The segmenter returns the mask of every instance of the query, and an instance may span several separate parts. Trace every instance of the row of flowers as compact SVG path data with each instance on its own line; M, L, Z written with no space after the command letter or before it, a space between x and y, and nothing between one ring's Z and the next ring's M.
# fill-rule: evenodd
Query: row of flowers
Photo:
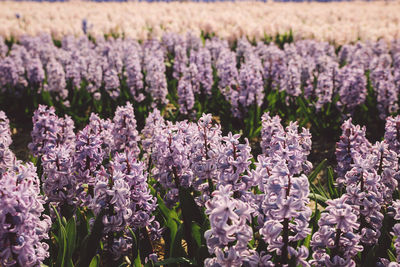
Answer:
M19 162L10 149L11 133L8 120L4 112L0 112L0 205L0 251L2 266L26 265L31 266L61 257L60 250L48 248L61 245L60 238L54 238L56 228L49 226L59 218L59 232L63 231L62 221L77 220L77 216L86 218L92 248L86 251L87 246L78 244L79 251L70 251L72 265L79 255L78 267L90 263L91 257L100 257L104 265L126 260L136 263L146 239L152 245L160 239L173 247L184 239L187 247L177 252L165 245L164 250L192 264L211 266L311 266L361 266L366 260L385 266L397 266L400 259L400 205L398 192L400 148L400 117L387 117L384 140L373 144L367 140L365 127L355 126L350 118L342 123L342 135L336 145L337 164L334 175L330 168L323 169L322 163L315 167L307 160L312 144L310 131L304 128L299 129L297 122L292 122L284 128L278 116L273 117L266 113L262 116L261 147L262 153L254 159L247 139L237 134L222 134L220 125L213 123L211 114L205 114L196 122L181 121L174 123L165 120L157 109L150 113L140 134L137 130L133 107L130 103L123 107L118 107L112 120L92 114L88 125L79 131L74 131L74 123L69 116L58 117L54 108L40 106L33 118L32 142L28 146L37 164ZM156 263L162 251L145 250L145 263ZM315 178L321 170L331 173L331 179ZM65 243L73 242L68 233ZM90 256L88 263L80 258ZM316 186L317 181L326 185ZM170 256L163 253L164 259Z
M244 116L252 106L265 107L272 102L269 95L275 92L284 92L288 106L301 96L318 112L334 105L341 114L352 114L356 108L364 103L369 92L376 100L381 119L398 111L398 103L400 83L400 46L398 41L393 41L390 47L383 41L343 45L336 54L334 46L327 43L308 40L285 44L282 49L272 43L257 42L254 46L245 39L240 39L233 50L226 40L215 38L204 40L191 34L184 36L169 33L164 35L161 41L153 39L142 43L129 39L108 39L100 38L93 42L86 38L65 37L61 43L61 47L57 47L48 35L36 37L23 37L18 44L13 44L10 50L0 39L0 92L15 96L30 96L43 92L50 92L52 98L68 106L75 98L80 88L92 95L94 100L101 100L106 95L115 101L125 96L138 103L147 99L154 106L163 107L173 98L182 115L195 112L195 98L214 99L218 93L230 105L233 116L239 118Z
M2 2L0 7L0 35L9 38L13 37L17 38L24 34L35 35L42 33L52 34L55 38L59 39L66 35L82 35L88 32L94 36L108 34L121 35L142 40L152 37L159 37L166 31L170 31L184 34L188 31L192 31L199 35L200 33L213 34L232 41L244 36L258 40L262 39L266 36L273 36L286 34L292 31L295 39L314 38L321 41L326 41L343 44L360 40L365 41L369 40L374 41L380 38L390 41L395 37L399 37L399 25L398 14L400 5L397 1L385 2L376 1L372 2L318 3L268 3L254 2L250 4L241 2L219 3L181 3L177 2L167 3L97 3L90 2L79 3L73 1L64 3L26 3Z

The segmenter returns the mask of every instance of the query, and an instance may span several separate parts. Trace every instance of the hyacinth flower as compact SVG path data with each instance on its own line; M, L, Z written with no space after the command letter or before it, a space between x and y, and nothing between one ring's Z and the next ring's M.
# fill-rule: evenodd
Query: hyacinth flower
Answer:
M241 144L239 141L240 135L229 132L227 136L223 136L221 145L217 146L217 156L218 154L217 164L218 176L215 182L217 186L222 185L231 185L236 197L240 197L241 191L245 191L253 185L252 181L246 180L245 174L250 172L250 167L252 155L251 154L251 150L248 139L245 137L245 143Z
M166 67L164 63L164 52L159 43L154 40L145 43L143 49L143 68L146 73L145 81L147 86L145 89L151 96L155 103L164 105L168 103L167 97L168 91L166 77L165 73L166 71Z
M210 229L206 231L204 235L206 240L209 253L216 257L205 259L204 266L245 266L251 263L255 266L261 263L264 266L272 266L269 256L260 257L258 253L248 248L248 244L252 237L252 228L248 225L251 221L251 216L253 209L246 203L238 199L233 198L232 185L220 185L217 190L212 193L212 198L206 202L206 214L209 215L210 223Z
M110 170L108 171L102 166L98 172L94 184L94 195L90 206L94 213L97 217L102 215L102 221L103 229L102 233L105 238L106 250L110 248L114 242L114 234L123 231L127 224L127 220L132 216L132 210L128 208L130 203L129 194L129 185L125 179L125 175L119 170L114 170L111 162Z
M358 233L360 233L362 243L366 245L372 245L376 244L380 235L380 229L382 226L383 214L380 212L383 201L383 197L382 193L384 190L383 185L381 181L381 177L374 168L377 164L378 159L375 155L371 154L364 157L357 153L354 156L354 164L351 165L352 169L347 172L345 176L346 194L347 198L346 203L352 206L354 213L358 215L359 219L359 226Z
M31 133L32 141L28 146L34 156L39 157L46 153L47 150L58 145L73 145L75 141L74 127L74 123L69 116L65 116L65 118L59 118L55 113L55 107L48 107L43 105L39 105L38 109L34 113L32 120L33 124L33 129Z
M162 185L164 189L170 189L167 193L165 201L172 206L176 203L178 196L178 189L181 187L190 187L193 180L193 170L190 168L191 162L190 163L191 152L190 148L192 140L192 133L196 130L197 126L194 124L184 121L173 124L171 122L167 122L164 128L156 131L156 135L153 139L152 151L151 158L155 168L152 169L152 173L156 180Z
M84 204L89 201L90 202L94 195L94 186L96 178L97 171L98 171L103 161L103 157L102 142L100 134L95 132L91 126L89 125L82 130L77 133L76 138L76 144L74 157L73 162L73 168L77 182L78 188L77 194L83 194L79 198L82 202Z
M63 118L59 118L55 113L55 109L40 105L38 109L34 112L33 121L34 127L31 134L33 142L28 145L34 155L40 158L41 165L43 172L41 179L43 183L43 190L47 197L49 202L53 203L56 206L60 205L62 208L68 205L73 205L75 194L75 188L76 184L72 166L73 166L72 160L75 149L75 143L74 124L72 120L68 115Z
M259 184L259 188L262 192L262 196L259 200L258 219L261 228L259 231L263 239L268 246L267 250L272 253L273 252L280 256L280 264L288 264L290 259L298 263L308 267L306 260L308 256L308 251L306 247L302 247L296 248L296 242L305 238L311 233L308 225L311 215L311 210L308 206L309 185L308 178L302 173L310 171L312 164L306 160L311 148L311 135L304 127L300 134L297 128L297 123L292 123L285 129L281 126L279 117L270 117L267 112L263 117L262 144L264 155L260 155L256 164L257 168L252 173L253 180Z
M195 80L197 73L197 69L195 65L191 64L189 67L185 67L182 75L178 82L177 91L178 97L179 109L182 114L187 114L192 111L195 103L195 98L194 94L196 90L199 91L199 86L201 85L194 83L197 81Z
M385 119L388 114L396 113L399 109L397 101L398 99L398 93L394 79L390 68L386 68L378 67L372 71L371 76L370 74L372 85L377 95L377 107L380 113L379 116L381 119Z
M20 81L20 76L18 70L18 66L17 66L15 61L13 61L10 57L6 57L6 58L0 61L0 70L2 74L0 77L1 92L3 93L6 92L7 88L11 86L15 88L18 84L19 79Z
M336 92L336 88L338 83L338 78L339 68L338 63L334 61L331 57L324 57L327 62L322 62L317 65L321 64L321 70L318 75L316 88L315 89L315 95L317 99L315 106L318 112L325 104L332 102L332 98L335 92Z
M336 151L335 153L338 165L335 170L338 176L336 182L340 185L344 183L344 177L347 172L351 169L351 164L353 164L356 153L363 155L365 155L369 152L371 145L365 136L366 132L366 128L358 125L352 125L352 119L350 118L343 123L341 127L342 133L339 140L336 145Z
M62 100L66 106L69 103L65 100L68 96L68 91L66 88L66 83L65 72L62 65L54 58L51 58L49 62L46 66L47 80L47 82L44 86L44 90L52 93L56 95L55 96L56 100Z
M195 136L193 141L192 150L193 152L191 156L192 166L193 172L196 179L193 183L196 189L197 190L204 193L209 192L209 194L203 194L201 198L207 199L207 195L209 196L212 192L214 188L213 182L213 178L218 176L217 161L218 163L218 148L221 144L222 139L221 126L217 124L213 124L211 114L203 114L197 123L198 129L194 132Z
M27 71L27 76L28 80L31 85L36 87L41 88L44 82L45 78L45 74L42 62L41 63L40 59L37 57L30 59L26 67Z
M229 45L227 40L221 39L217 37L213 37L210 39L206 39L205 46L205 48L209 51L210 51L212 63L213 66L215 66L221 52L226 49L229 49Z
M44 198L40 193L40 188L35 166L31 163L24 165L18 161L13 164L13 166L0 174L0 203L1 207L0 214L0 264L3 266L40 266L49 255L49 245L42 241L49 238L48 234L51 224L50 216L43 215L44 209Z
M128 103L123 107L117 107L117 109L114 116L113 121L112 135L114 140L114 151L122 151L128 149L133 152L138 156L140 152L138 145L139 137L138 131L136 129L136 121L132 104Z
M80 88L80 85L82 80L82 76L86 75L85 74L85 70L82 68L83 62L82 64L83 58L77 50L76 50L71 53L71 56L67 63L65 67L65 77L68 82L69 80L74 89L75 88Z
M212 91L213 80L212 63L211 54L209 50L201 46L198 51L192 49L189 60L190 64L195 64L197 71L196 79L201 85L201 93L211 97Z
M179 80L180 78L183 74L186 68L187 68L188 62L187 50L186 45L182 39L181 42L175 44L173 52L174 52L174 57L173 72L172 77L175 79Z
M4 58L6 55L8 51L8 47L7 46L4 42L4 38L2 37L0 37L0 58Z
M395 200L392 205L392 209L394 210L394 215L393 219L397 221L398 222L394 224L391 234L391 235L395 237L394 242L394 246L396 254L397 264L400 262L400 224L398 221L400 221L400 200ZM398 266L393 264L395 263L390 263L393 265L388 265L392 267Z
M277 89L279 85L280 81L283 77L285 70L285 53L274 44L270 44L264 51L260 51L259 54L263 61L263 75L264 83L268 90Z
M115 142L113 134L114 124L110 119L105 120L100 118L96 114L92 113L89 119L89 124L84 129L77 133L76 137L75 148L74 167L77 174L78 180L85 181L92 184L96 171L104 161L109 158L115 146ZM128 146L125 143L123 147Z
M93 113L92 113L89 119L89 127L91 132L96 135L99 135L101 142L102 155L103 159L105 159L109 157L115 149L115 143L113 131L114 131L114 124L112 120L110 119L102 119L97 115ZM122 107L117 107L118 110ZM117 130L120 126L117 126ZM125 145L120 144L124 147ZM122 138L124 137L119 137Z
M101 231L96 234L100 234L103 240L106 260L118 260L121 256L128 255L132 249L133 243L137 241L133 239L130 231L135 232L141 240L147 238L152 240L159 239L162 231L158 222L154 220L152 213L156 208L156 200L151 194L147 182L147 175L144 164L136 159L135 152L127 148L122 153L117 152L106 168L103 166L97 171L94 186L94 195L88 205L97 217L95 221L101 221Z
M236 54L228 48L222 48L220 52L216 63L216 67L219 78L218 87L225 99L231 103L235 103L235 99L237 99L238 95L237 91L239 74L236 66L237 64L236 58ZM234 106L232 111L234 112L235 116L239 114L236 106Z
M263 199L261 203L261 211L264 221L259 232L263 239L268 245L268 251L277 253L280 257L280 262L287 265L289 258L294 260L299 264L303 264L308 256L308 250L304 247L296 248L294 244L299 240L306 238L311 232L308 226L308 222L311 216L311 209L307 206L308 202L309 186L307 177L304 175L297 177L291 175L283 159L280 163L275 163L275 167L268 166L271 168L270 175L263 181Z
M48 245L42 241L48 238L48 232L52 222L48 216L43 215L45 199L40 193L39 180L36 173L36 169L32 163L24 165L16 159L14 155L8 147L12 142L8 119L3 111L0 111L0 204L2 208L0 211L0 265L5 266L35 266L39 265L49 256Z
M355 232L359 229L359 224L357 221L357 215L353 213L352 207L346 203L346 195L343 195L341 198L327 201L328 206L322 214L318 223L319 227L318 231L314 233L310 244L313 251L312 260L309 262L314 266L356 266L353 257L358 253L362 251L363 247L359 244L361 236Z
M152 213L156 208L156 199L151 194L147 182L147 173L145 169L145 164L137 159L134 152L127 148L123 153L117 153L111 163L112 168L116 171L118 171L125 175L124 178L129 187L129 197L130 203L129 207L132 211L132 215L128 220L128 225L134 229L138 229L146 227L152 227L152 233L155 233L154 237L157 237L157 231L154 231L156 226Z
M252 105L261 106L264 98L264 89L262 75L260 68L256 67L254 62L248 60L240 68L238 80L239 84L238 93L238 97L237 102L245 109Z
M386 119L385 130L384 141L388 144L388 148L393 151L399 155L400 155L400 114L399 116L393 117L389 117Z
M12 167L15 161L15 157L14 154L9 148L12 142L11 136L11 132L9 124L9 120L4 112L0 110L0 174L1 174L7 170L7 169Z
M282 91L286 92L289 96L296 97L300 95L302 91L301 90L301 75L300 68L298 65L297 60L293 59L289 60L283 72L283 76L279 84L279 90Z
M355 108L364 102L366 98L367 94L367 82L366 78L364 74L364 70L350 65L347 65L340 69L338 77L339 80L338 87L339 100L337 104L340 109L345 111L349 113L353 113Z
M392 150L390 150L386 140L380 142L376 142L372 147L372 152L377 159L376 164L374 168L379 176L380 174L380 190L382 194L383 198L384 204L388 204L392 202L394 193L398 185L399 168L398 163L398 154Z
M125 72L124 74L126 78L127 85L132 96L134 97L135 101L139 102L143 101L145 97L143 93L144 86L140 54L140 45L136 42L129 42L126 49L124 51L124 60Z
M68 217L67 210L64 210L69 206L73 206L76 201L75 197L76 191L76 179L73 173L73 167L74 147L66 144L62 144L55 146L48 149L41 159L43 169L42 180L43 191L47 197L47 200L56 207L59 206L61 210L61 214Z
M285 160L291 175L302 173L300 172L308 173L312 168L312 164L306 159L311 150L311 135L308 129L302 128L302 132L299 132L297 122L292 122L284 129L280 122L279 116L272 117L266 112L262 117L261 143L263 154L272 159L277 159L278 162L281 159Z
M141 141L142 147L145 152L145 156L151 155L152 151L153 143L154 145L153 139L157 137L158 131L162 130L162 128L166 126L164 118L162 117L160 112L158 109L154 109L153 111L149 113L148 117L146 118L145 125L141 133L142 136Z

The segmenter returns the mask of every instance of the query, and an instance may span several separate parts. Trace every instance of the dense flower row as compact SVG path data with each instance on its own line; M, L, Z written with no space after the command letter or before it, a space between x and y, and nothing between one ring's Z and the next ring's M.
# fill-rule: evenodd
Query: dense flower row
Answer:
M337 55L333 46L326 43L308 40L287 44L281 49L274 44L266 44L262 42L252 45L245 39L238 40L236 50L231 49L227 42L216 38L208 39L203 43L201 39L191 34L184 36L169 33L163 35L162 40L150 40L140 44L136 41L128 39L99 39L94 43L85 38L64 37L60 48L54 45L50 36L24 37L9 50L0 38L0 91L18 95L25 94L27 89L50 92L53 97L68 106L72 97L72 91L84 87L96 100L102 97L101 93L106 92L111 98L116 99L126 90L131 99L140 102L149 98L153 100L153 106L167 105L168 83L173 79L177 80L178 103L180 112L185 114L193 112L196 96L210 97L215 87L231 105L232 113L235 117L242 117L253 105L261 106L266 104L266 94L278 90L286 93L288 105L300 96L304 96L315 108L317 112L325 108L329 103L333 103L339 111L345 114L350 114L366 100L368 83L373 88L381 119L398 111L398 88L400 88L400 41L393 41L390 48L383 41L342 46ZM172 72L172 78L168 73L169 67Z
M50 217L43 214L45 201L45 197L40 194L40 186L35 166L31 163L24 164L16 158L9 148L12 142L8 119L3 111L0 111L0 219L0 265L5 266L38 266L43 260L49 256L48 245L43 240L49 238L48 234L51 223Z
M39 158L41 173L39 178L32 163L22 164L8 148L11 143L10 129L4 112L0 112L0 173L2 213L0 223L0 253L3 266L23 265L35 266L48 256L48 246L41 241L48 237L50 218L44 214L44 205L52 204L62 216L67 216L67 210L79 208L89 209L100 218L103 226L101 233L105 251L115 259L131 253L134 242L129 228L140 235L142 228L153 239L164 236L160 223L155 220L157 203L149 188L150 182L169 208L176 209L182 201L183 191L188 190L194 197L194 205L204 208L210 227L203 232L209 255L203 263L207 266L280 266L284 265L319 266L356 266L370 253L383 245L389 249L392 241L394 246L392 253L400 258L399 231L400 226L398 188L400 177L400 116L387 118L384 140L373 144L366 138L366 129L347 120L342 125L342 134L336 148L336 190L343 192L322 203L326 208L316 206L321 213L318 223L310 224L318 211L311 208L310 199L316 201L314 189L307 176L314 168L307 158L311 150L311 135L308 129L300 129L295 121L284 127L278 116L273 117L267 112L262 117L261 152L252 168L252 155L248 140L237 134L222 134L220 125L214 123L210 114L205 114L196 122L183 121L174 123L165 120L156 108L150 114L140 135L137 129L132 104L122 107L118 107L113 119L103 119L92 113L88 125L75 134L73 121L67 116L63 118L57 116L54 108L40 106L33 118L32 142L29 146L32 154ZM375 258L376 264L387 266L398 266L389 255ZM389 236L394 238L388 244L382 244L380 240ZM153 254L149 257L154 260L157 256Z
M323 41L328 41L343 44L359 40L372 41L382 38L390 41L394 36L399 36L399 25L398 16L400 5L398 1L382 2L383 1L363 2L327 3L269 3L254 2L250 4L237 2L212 3L184 3L180 2L166 3L96 3L71 1L66 3L24 3L0 2L0 35L9 38L13 36L17 38L25 34L35 35L45 32L59 38L71 34L76 36L88 33L93 35L116 34L143 40L149 37L160 37L166 30L184 34L188 31L192 31L198 34L202 32L215 35L232 41L244 36L258 40L268 36L274 36L292 31L295 39L313 38Z

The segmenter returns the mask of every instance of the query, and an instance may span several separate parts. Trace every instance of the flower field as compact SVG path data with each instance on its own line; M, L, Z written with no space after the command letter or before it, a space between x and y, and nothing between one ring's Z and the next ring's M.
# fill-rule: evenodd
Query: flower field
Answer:
M49 3L0 2L0 26L0 267L33 266L99 267L110 266L213 266L400 266L400 40L397 35L399 2L294 3L98 3L83 2Z
M326 3L296 3L226 2L209 3L179 2L143 3L133 2L121 3L109 2L105 3L81 2L77 1L57 3L25 2L1 1L0 6L0 35L9 38L13 37L17 38L25 34L34 35L45 33L51 34L55 39L60 39L66 35L83 35L82 24L86 24L87 32L95 36L109 34L129 37L142 40L151 37L161 37L164 32L173 32L183 34L191 30L198 37L201 32L216 35L229 41L233 41L243 36L252 39L260 40L267 36L274 36L292 31L296 40L310 38L322 41L327 41L338 44L344 44L358 40L367 41L376 41L379 37L389 41L400 38L399 1L381 1L361 2L357 1Z

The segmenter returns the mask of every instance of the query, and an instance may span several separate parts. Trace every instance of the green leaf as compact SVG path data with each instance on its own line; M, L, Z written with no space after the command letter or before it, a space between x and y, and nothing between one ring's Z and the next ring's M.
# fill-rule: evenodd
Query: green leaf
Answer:
M77 234L76 227L76 223L75 218L73 215L68 222L66 226L66 232L68 244L67 245L67 259L71 259L76 245L76 232Z
M201 227L196 223L193 223L192 226L192 235L198 247L202 246L201 245L201 241L202 237Z
M389 256L390 261L393 262L397 262L396 256L394 255L392 251L388 250L387 251L387 252Z
M99 255L95 255L97 256L93 257L90 263L89 267L98 267L100 262L100 257Z
M329 166L327 170L328 184L327 182L328 188L328 190L331 198L335 198L339 197L338 194L337 190L334 185L334 177L333 170L331 166Z
M319 203L321 205L325 207L327 206L326 201L329 199L319 194L310 194L309 197L310 199L315 201Z
M170 255L172 256L176 256L173 243L174 244L177 237L176 236L178 231L178 227L181 225L181 221L178 215L175 210L171 210L167 208L163 200L151 185L149 185L152 195L156 196L157 200L158 207L157 208L161 213L164 217L165 221L165 225L169 230L170 234L170 238L169 243L172 244L171 246Z
M83 242L82 249L79 260L77 266L81 267L85 267L89 265L93 258L96 254L96 252L99 247L101 238L102 238L104 226L102 220L103 217L105 213L105 209L103 209L98 215L93 225L93 227L91 233L87 236L85 238Z
M178 228L178 229L174 238L173 242L171 242L170 258L178 255L182 255L186 254L182 246L183 232L183 225L181 224Z
M128 228L129 232L131 233L132 239L132 253L133 253L132 255L135 260L138 256L139 255L138 250L137 239L135 234L131 228L129 226Z
M179 198L181 206L184 227L184 231L185 241L187 242L188 250L189 257L193 257L198 247L196 244L192 235L192 222L197 222L200 226L204 221L204 217L199 208L195 202L193 197L188 188L179 187Z
M189 219L196 222L200 225L204 222L204 217L202 213L194 200L193 196L192 195L188 189L181 187L179 189L179 199L182 206L182 211L185 217L187 215Z
M321 161L318 165L311 173L308 177L309 182L312 183L316 178L321 171L325 166L327 162L327 159L325 159Z
M169 264L184 263L191 265L195 265L189 259L182 257L179 257L175 258L169 258L165 260L154 263L155 266L161 266Z
M66 232L59 214L56 208L53 205L51 206L55 213L58 224L58 246L59 248L57 256L56 265L57 266L63 267L65 263L65 260L67 251L67 247Z

